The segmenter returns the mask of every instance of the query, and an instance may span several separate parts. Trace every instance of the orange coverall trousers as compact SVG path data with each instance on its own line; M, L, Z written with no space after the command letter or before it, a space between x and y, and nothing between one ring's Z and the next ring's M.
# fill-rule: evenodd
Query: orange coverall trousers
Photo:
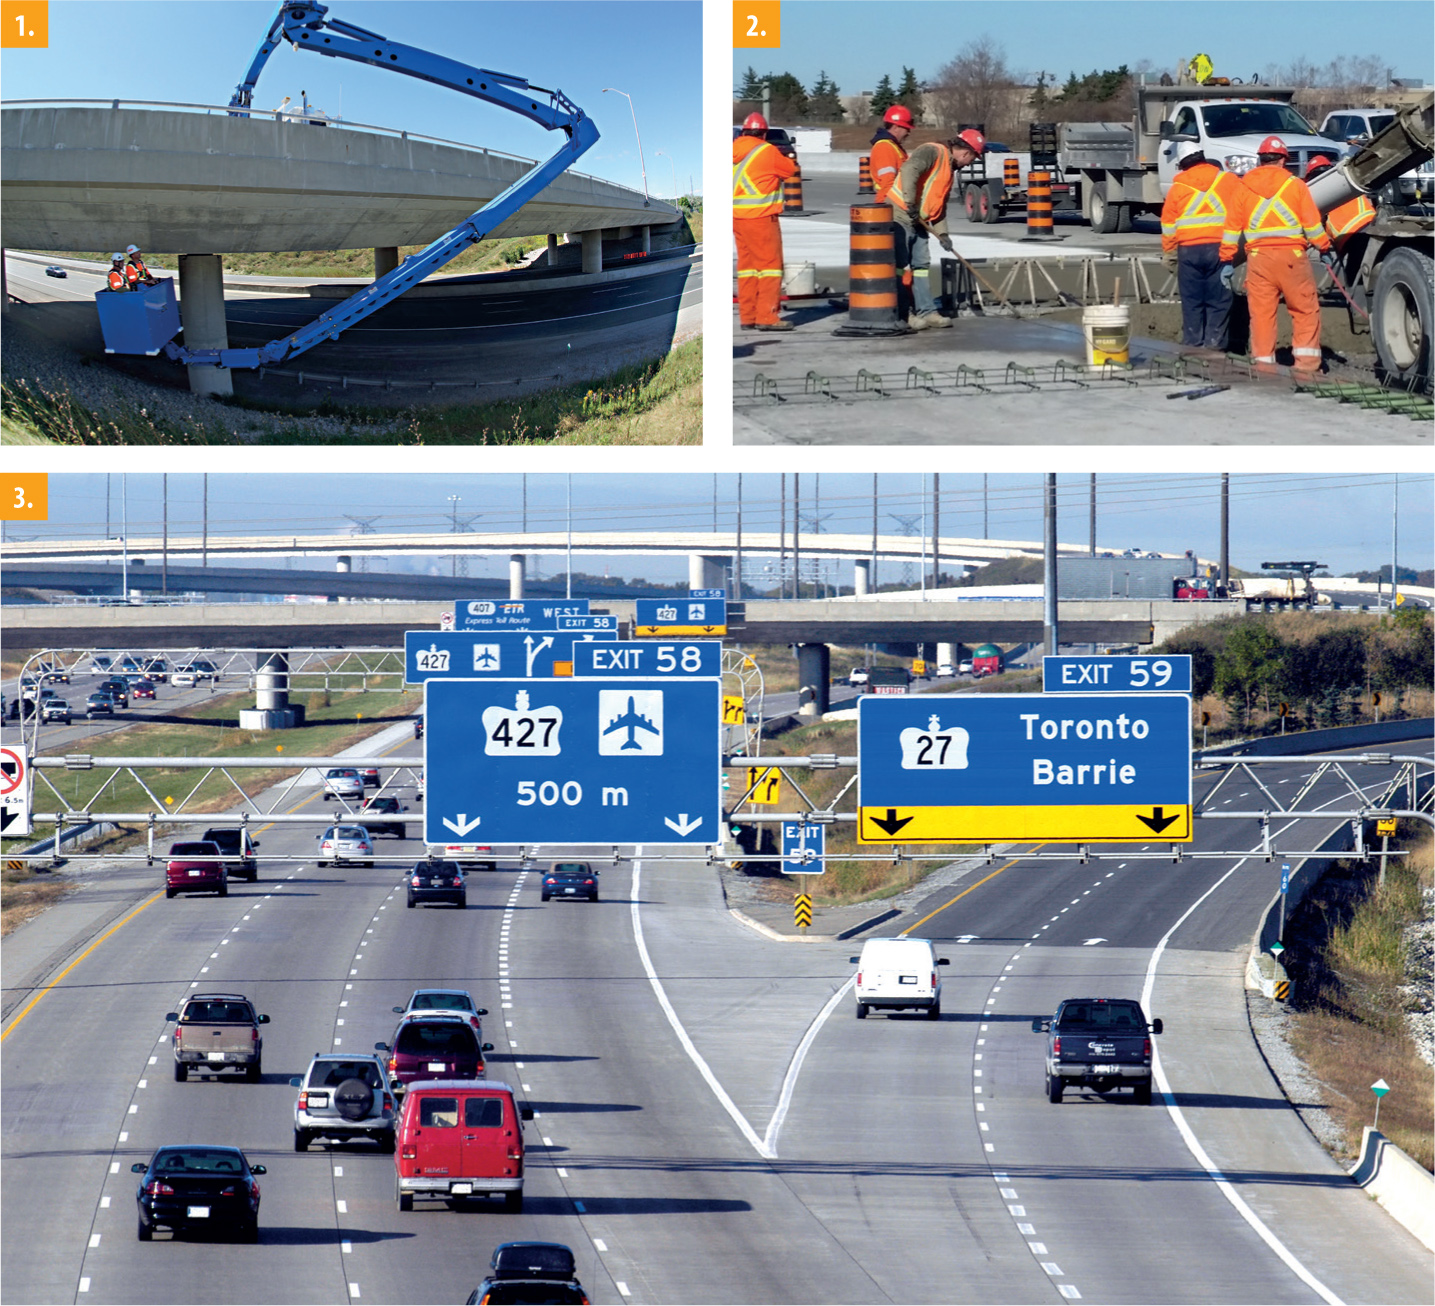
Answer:
M1321 364L1320 328L1321 319L1314 275L1304 249L1291 246L1264 247L1258 243L1248 247L1247 291L1250 317L1250 348L1254 362L1274 363L1277 340L1277 306L1283 297L1293 323L1293 362L1296 370L1318 372Z
M745 325L764 325L778 322L783 264L782 241L778 214L735 220L733 224L737 255L738 298L740 322Z

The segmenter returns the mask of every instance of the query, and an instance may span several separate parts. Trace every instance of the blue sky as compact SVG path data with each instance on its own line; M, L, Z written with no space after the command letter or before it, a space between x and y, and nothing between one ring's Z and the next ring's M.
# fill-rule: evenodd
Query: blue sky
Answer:
M321 488L306 474L209 474L210 534L343 532L354 525L344 514L376 517L375 531L447 531L455 493L460 521L481 513L471 530L513 530L520 524L525 481L519 474L374 474L324 473ZM1255 571L1263 561L1314 557L1338 572L1389 563L1393 477L1384 475L1292 473L1231 476L1232 564ZM1098 547L1179 552L1189 547L1205 558L1218 554L1219 475L1098 475ZM718 527L731 530L735 518L736 474L574 474L571 482L574 529L711 529L716 505ZM49 524L7 523L6 538L104 536L106 513L106 474L51 475ZM805 472L801 475L802 514L820 513L823 531L871 534L872 475ZM988 475L985 502L991 538L1041 539L1041 475L1025 473ZM1435 549L1435 477L1407 474L1400 476L1400 565L1429 569ZM983 531L983 477L947 472L941 477L942 535L981 538ZM879 477L879 530L899 534L898 516L919 516L931 503L931 476L890 472ZM565 474L526 476L529 529L564 530L569 482ZM743 480L744 530L773 532L779 527L779 475L746 473ZM130 536L159 535L162 497L160 475L128 474ZM1088 476L1067 473L1058 477L1060 539L1077 545L1087 541ZM200 474L171 472L168 477L170 532L199 533L202 486ZM686 574L686 560L641 558L613 572L671 581ZM121 474L109 475L110 531L121 533ZM507 575L503 557L473 565L473 574ZM584 570L601 571L602 561L589 558L578 564ZM788 513L794 478L787 476Z
M641 171L628 100L602 90L604 86L632 95L652 194L670 196L675 172L679 194L701 185L701 5L693 0L592 0L556 3L473 0L336 0L328 14L396 41L562 90L597 123L603 138L579 161L578 170L640 189ZM5 50L0 64L5 98L118 98L226 105L279 6L272 0L50 0L50 47L43 51ZM257 85L254 106L269 109L307 89L311 103L354 122L397 128L536 158L548 157L560 142L535 125L507 111L418 80L351 62L298 53L285 44L273 53Z
M783 5L783 48L735 51L735 70L752 64L760 73L790 71L809 87L823 69L846 94L872 89L885 72L898 81L903 64L913 66L920 80L931 79L967 42L986 35L1003 48L1009 69L1020 76L1046 70L1063 82L1067 75L1151 61L1160 69L1176 66L1201 51L1211 56L1218 74L1247 79L1271 65L1287 65L1302 57L1319 66L1341 56L1375 56L1398 75L1435 80L1435 7L1426 0L1155 0L911 0L899 6L880 0L787 0Z

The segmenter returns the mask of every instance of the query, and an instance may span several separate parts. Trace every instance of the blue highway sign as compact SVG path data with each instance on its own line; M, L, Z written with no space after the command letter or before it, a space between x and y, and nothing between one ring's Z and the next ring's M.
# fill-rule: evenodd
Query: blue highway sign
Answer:
M721 673L722 642L689 640L670 642L637 642L633 641L575 644L573 650L573 676L578 677L611 676L646 677L718 677Z
M585 616L589 614L589 599L564 600L543 600L491 600L459 601L455 603L454 630L547 628L556 630L558 617Z
M635 601L634 635L643 636L718 636L726 633L726 600L709 598L699 599L689 597L657 600L639 599Z
M550 626L535 626L534 629L553 629L565 632L607 633L610 638L617 639L618 629L618 617L611 615L558 616Z
M1043 689L1045 693L1108 693L1191 692L1191 655L1164 655L1159 657L1043 656Z
M725 589L690 589L687 596L691 599L708 599L725 600L727 595Z
M514 677L519 676L552 677L556 661L571 662L575 645L594 641L613 642L614 633L576 634L554 631L452 632L419 631L405 633L405 683L416 684L434 678Z
M427 774L425 837L431 844L463 839L502 844L651 843L705 845L720 842L719 679L679 679L656 684L651 680L428 680L425 685L425 763Z
M821 859L825 849L825 826L817 823L801 822L783 822L782 827L782 870L785 875L822 874L825 867Z
M859 841L871 843L982 842L1007 839L1099 842L1192 840L1190 697L1178 694L1095 695L1015 695L863 696L859 701Z

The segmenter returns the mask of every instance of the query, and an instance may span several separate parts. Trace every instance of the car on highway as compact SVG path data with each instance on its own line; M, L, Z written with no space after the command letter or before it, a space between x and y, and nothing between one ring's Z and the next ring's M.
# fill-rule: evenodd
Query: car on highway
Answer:
M58 723L69 724L72 719L71 709L67 701L59 698L52 698L44 701L41 707L41 721L45 723Z
M447 902L466 910L466 880L462 867L455 860L427 859L416 863L406 877L407 907L412 909L421 903L434 902Z
M260 842L252 838L246 829L235 827L211 827L204 831L201 839L215 843L224 857L238 860L238 868L230 872L252 882L257 882L257 861L255 855Z
M849 687L866 686L869 682L869 669L864 666L852 668L848 673L847 682Z
M426 774L423 770L417 773L415 780L415 801L421 803L424 801L426 785Z
M129 704L129 696L130 686L129 681L122 677L114 676L102 682L98 687L98 692L108 693L118 707L127 708Z
M357 767L361 781L365 787L379 787L380 783L379 769L375 767Z
M973 663L972 659L963 659L958 662L956 670L958 675L970 675L973 671Z
M585 898L594 903L599 900L598 874L588 862L556 862L551 864L548 872L543 876L540 889L541 901L546 902L552 897Z
M228 895L228 874L217 845L211 841L184 841L175 843L170 848L166 871L166 897L172 899L177 893L204 892L216 892L221 898Z
M229 1231L248 1242L257 1242L260 1193L257 1177L267 1173L264 1164L250 1165L242 1150L230 1146L185 1144L158 1148L148 1163L138 1162L131 1165L131 1171L142 1176L136 1195L138 1241L151 1241L156 1227L168 1227L174 1232Z
M864 942L860 956L850 958L858 967L854 988L857 1020L865 1019L869 1011L875 1009L891 1011L913 1009L924 1013L928 1019L940 1019L941 987L938 968L949 964L949 959L936 957L933 943L928 939L899 937L895 938L870 938Z
M71 678L68 672L62 668L48 668L41 671L41 683L49 685L56 684L71 684Z
M393 1153L395 1144L396 1100L388 1083L385 1065L381 1057L371 1054L330 1054L316 1054L304 1075L291 1077L290 1085L300 1090L294 1108L294 1151L306 1152L311 1142L321 1139L334 1143L371 1138L383 1153Z
M112 669L113 659L107 655L96 655L91 658L89 668L92 673L106 674Z
M198 677L193 671L177 670L170 675L170 684L176 688L188 688L196 686L198 682Z
M130 696L136 700L148 700L152 701L156 699L156 687L154 683L144 678L133 681L130 685Z
M785 129L769 127L766 132L765 139L787 158L796 160L797 156L794 143L790 135ZM737 125L733 126L733 140L738 139L742 132L742 128Z
M217 669L212 662L204 659L191 659L175 669L193 675L197 681L217 680Z
M155 682L162 683L167 679L168 664L164 658L156 657L147 659L143 664L141 670L146 677Z
M327 770L323 778L323 798L325 802L335 797L345 800L362 800L364 786L358 771L355 767L332 767Z
M524 1165L523 1122L533 1118L532 1108L518 1105L513 1087L496 1081L443 1078L415 1083L405 1098L398 1128L398 1144L394 1159L396 1206L401 1211L411 1211L416 1197L459 1201L482 1196L503 1196L507 1212L521 1212L523 1205Z
M406 823L401 820L382 820L382 816L396 816L406 810L397 797L389 795L377 795L368 799L361 808L360 815L365 827L373 837L383 834L392 834L402 841L406 836Z
M234 993L208 993L189 996L178 1010L167 1013L165 1019L174 1024L172 1043L175 1081L185 1082L190 1071L203 1069L212 1072L227 1069L242 1069L248 1081L257 1083L261 1080L263 1043L258 1027L271 1022L269 1016L257 1013L253 1004L245 995Z
M44 268L45 275L52 278L63 279L67 279L67 272L64 268L57 265L51 265Z
M375 1043L374 1051L389 1053L387 1067L390 1081L398 1092L404 1092L411 1083L437 1078L454 1079L481 1079L485 1072L483 1054L493 1050L492 1043L483 1043L466 1018L458 1012L447 1013L422 1013L402 1017L389 1043Z
M449 989L419 989L412 994L407 1006L391 1008L396 1015L411 1016L423 1013L459 1014L468 1020L473 1029L481 1036L481 1016L488 1014L487 1008L478 1008L469 992L465 990Z
M1148 1021L1138 1001L1129 999L1079 998L1062 1001L1052 1019L1034 1018L1031 1027L1034 1032L1048 1034L1044 1084L1049 1102L1060 1103L1065 1088L1085 1088L1098 1093L1129 1087L1137 1104L1150 1104L1152 1093L1152 1036L1161 1034L1164 1026L1160 1019Z
M567 1245L542 1242L507 1242L495 1248L490 1261L488 1274L467 1299L468 1306L499 1306L522 1303L571 1303L577 1306L587 1306L589 1299L577 1277L573 1253Z
M337 866L362 860L373 862L373 842L365 827L350 825L330 826L318 836L319 846L317 865L322 868L330 862Z
M86 700L86 715L88 719L98 716L114 716L116 704L108 693L96 692L89 695Z

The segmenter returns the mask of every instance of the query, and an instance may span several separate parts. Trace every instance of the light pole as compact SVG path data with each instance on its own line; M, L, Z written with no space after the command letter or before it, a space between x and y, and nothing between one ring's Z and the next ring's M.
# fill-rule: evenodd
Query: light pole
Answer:
M622 95L628 100L632 117L640 155L640 168L642 172L642 176L645 199L645 207L648 206L649 200L645 166L642 153L641 140L636 120L636 116L631 97L628 93L612 88L602 88L603 93L616 93Z
M660 150L656 150L655 155L669 158L670 166L670 171L672 175L673 199L675 206L678 199L676 188L675 166L671 156Z

